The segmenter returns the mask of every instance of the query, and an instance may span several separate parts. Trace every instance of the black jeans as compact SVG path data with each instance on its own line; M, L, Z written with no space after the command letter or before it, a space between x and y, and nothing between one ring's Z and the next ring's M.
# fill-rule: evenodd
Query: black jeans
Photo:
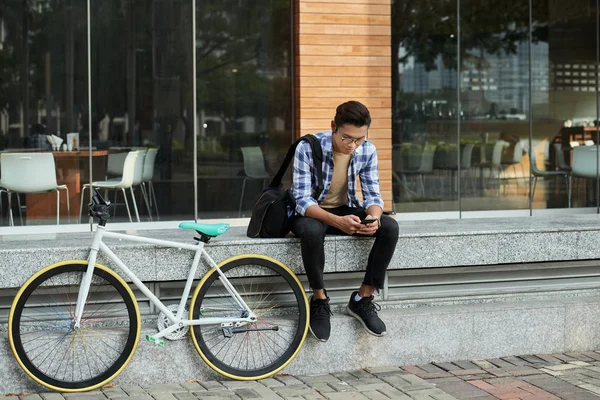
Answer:
M324 289L323 274L325 261L324 244L325 234L348 235L342 231L310 217L294 216L291 221L291 229L295 236L301 238L301 250L304 267L312 290ZM385 273L393 255L398 238L399 229L396 220L384 215L381 218L381 225L374 235L375 241L369 255L363 284L372 286L382 290L385 277ZM362 219L366 217L366 211L362 208L354 208L347 206L324 210L339 216L355 215Z

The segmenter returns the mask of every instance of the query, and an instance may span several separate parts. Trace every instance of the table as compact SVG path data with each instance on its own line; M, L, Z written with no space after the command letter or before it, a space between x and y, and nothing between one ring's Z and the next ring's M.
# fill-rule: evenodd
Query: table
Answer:
M82 150L84 151L55 151L51 153L54 155L57 172L57 178L58 184L66 184L69 190L71 222L76 222L79 217L79 212L82 181L82 177L89 178L89 161L90 151ZM56 192L42 193L28 194L25 196L27 208L26 216L27 220L54 219L56 215ZM109 154L109 150L93 150L92 154L93 180L104 180L104 157ZM61 190L61 204L60 209L61 217L68 217L67 212L67 207L66 192Z

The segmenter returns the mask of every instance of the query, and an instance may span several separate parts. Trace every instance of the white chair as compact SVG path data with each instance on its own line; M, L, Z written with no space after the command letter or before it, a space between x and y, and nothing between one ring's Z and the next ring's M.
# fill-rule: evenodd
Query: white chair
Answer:
M256 146L257 147L241 147L244 165L244 172L245 176L243 181L241 194L240 198L238 216L241 216L241 213L243 201L246 182L249 180L254 180L259 179L263 181L269 177L267 170L266 172L264 157L261 148Z
M140 153L139 154L134 166L134 177L132 185L130 188L131 195L134 203L134 208L138 222L140 221L134 188L139 185L141 187L143 180L143 173L145 166L145 161L147 150L145 149L136 150ZM113 158L113 162L111 168L107 164L107 173L121 175L117 178L107 179L107 182L117 182L121 180L121 176L123 172L124 163L125 158L122 157L122 154L129 154L127 153L118 153L117 157ZM150 221L152 218L148 198L143 187L142 188L142 196L149 214ZM113 211L116 215L117 193L115 190L115 199L113 209ZM123 161L123 165L120 166L121 158Z
M420 197L424 197L425 195L424 175L429 175L433 173L434 157L437 145L430 144L426 144L421 155L419 168L415 170L405 171L404 172L405 175L418 177L417 187L416 191Z
M553 143L552 145L554 152L555 156L556 164L559 170L566 171L571 171L571 167L567 164L565 158L561 143Z
M143 159L140 156L140 151L130 151L127 155L125 159L121 178L119 179L92 182L91 184L84 184L82 188L80 208L80 222L83 208L83 199L86 187L89 191L91 197L92 189L93 187L110 190L121 190L123 195L130 222L132 222L132 219L125 189L130 188L132 195L135 209L138 222L139 222L139 216L132 188L136 173L136 163L139 169L143 168ZM142 163L140 167L139 163L140 157Z
M499 195L500 182L502 182L503 169L502 168L502 155L505 147L509 146L508 142L501 140L499 140L493 144L492 157L490 161L486 161L480 164L480 168L490 168L490 176L494 178L496 185L497 195Z
M122 176L124 163L127 156L129 152L122 152L120 153L110 153L107 158L107 162L105 170L105 179L109 180L109 177L118 177Z
M0 185L7 194L8 199L9 217L9 222L12 227L14 224L12 209L12 193L16 193L17 197L20 219L22 225L23 223L19 193L37 193L56 192L57 196L57 224L60 224L60 190L65 190L67 197L67 211L70 219L70 200L68 187L65 185L57 185L55 161L52 153L5 153L0 156L0 168L2 171L2 177L0 180Z
M156 210L156 216L159 220L159 213L153 183L154 170L156 158L158 152L158 148L148 148L144 161L144 165L143 169L141 187L142 191L145 196L149 201L149 214L152 221L152 209L155 208ZM146 183L148 183L148 188L146 188Z
M578 177L586 179L597 179L598 169L597 162L598 150L597 146L579 146L574 148L573 147L572 160L571 179L574 177ZM570 188L575 184L571 181ZM571 191L569 195L571 198Z
M535 193L537 182L540 177L544 179L544 183L546 183L546 178L557 177L564 177L567 189L568 195L568 207L571 208L571 193L570 189L571 177L569 171L560 170L554 171L550 171L540 170L537 166L535 151L532 151L530 155L530 163L531 173L534 177L534 181L531 196L529 200L529 206L531 207L532 203Z

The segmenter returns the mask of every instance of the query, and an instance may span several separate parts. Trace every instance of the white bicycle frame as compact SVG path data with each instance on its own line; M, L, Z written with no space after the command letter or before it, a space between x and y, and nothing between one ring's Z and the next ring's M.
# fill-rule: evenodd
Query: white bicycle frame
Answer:
M237 327L256 321L256 316L244 301L214 261L204 249L205 242L200 241L196 244L188 244L175 242L107 231L105 227L98 225L90 249L87 271L80 286L75 313L75 328L79 328L85 304L89 291L98 252L100 251L116 264L138 289L161 311L165 314L172 324L160 332L150 337L158 339L184 326L197 325L220 325L224 327L232 326ZM104 237L129 241L160 245L167 247L194 251L195 254L176 315L171 312L150 290L144 283L139 280L136 276L103 241ZM185 307L201 257L213 268L215 268L223 285L242 310L247 312L247 317L202 317L194 320L184 319L184 313Z

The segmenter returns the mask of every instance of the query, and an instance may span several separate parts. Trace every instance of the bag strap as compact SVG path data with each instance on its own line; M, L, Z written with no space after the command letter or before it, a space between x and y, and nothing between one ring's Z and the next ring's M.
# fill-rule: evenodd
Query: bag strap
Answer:
M317 198L323 190L322 168L323 156L322 149L319 140L311 134L308 134L300 138L291 145L281 166L269 185L269 187L273 187L278 188L280 185L284 175L295 154L295 151L299 143L306 140L310 144L313 156L313 162L319 185L314 192L314 197Z

